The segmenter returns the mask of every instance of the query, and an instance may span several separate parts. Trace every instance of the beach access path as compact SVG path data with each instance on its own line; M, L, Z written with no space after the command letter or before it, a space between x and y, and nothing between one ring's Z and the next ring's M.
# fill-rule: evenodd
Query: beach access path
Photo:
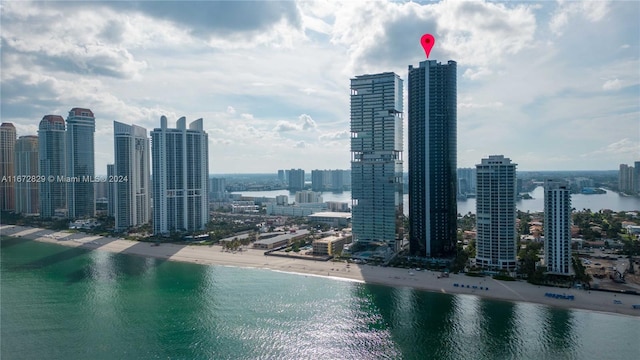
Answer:
M264 250L246 249L242 251L231 252L223 251L221 245L205 246L170 244L164 243L158 246L151 243L133 241L110 237L10 225L0 225L0 236L19 237L37 241L95 250L157 258L207 265L217 265L266 269L301 274L334 278L397 287L409 287L422 290L451 294L465 294L506 301L535 303L564 308L587 310L634 316L640 318L640 309L634 309L631 305L640 304L640 296L636 295L539 286L533 285L523 281L501 281L486 277L472 277L461 274L451 274L447 277L440 276L440 272L397 268L329 261L316 261L264 255ZM559 294L559 298L552 297L548 294ZM562 298L573 296L573 300Z

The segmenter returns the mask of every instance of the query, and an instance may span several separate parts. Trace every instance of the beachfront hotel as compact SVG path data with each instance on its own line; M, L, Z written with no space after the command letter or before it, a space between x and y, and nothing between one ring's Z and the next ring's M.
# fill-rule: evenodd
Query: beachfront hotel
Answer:
M43 218L50 218L54 216L57 210L61 211L66 208L66 183L59 181L47 181L52 178L55 179L65 175L66 169L66 158L65 153L66 149L65 124L63 117L58 115L45 115L39 124L38 136L39 140L39 148L38 152L39 166L39 175L48 180L39 184L40 216Z
M95 207L94 184L91 180L95 177L94 164L94 145L95 117L91 110L83 108L72 108L67 119L66 144L66 177L79 180L67 182L67 202L68 218L73 219L90 218L95 216Z
M571 258L571 203L570 186L564 181L560 181L546 180L544 184L544 236L545 264L548 273L563 275L572 275Z
M208 219L208 135L203 129L203 119L192 121L187 129L185 117L181 117L176 124L176 128L168 128L166 116L161 116L161 127L151 131L153 181L153 226L154 234L167 234L174 232L187 231L191 232L204 229Z
M482 268L496 270L515 270L517 250L516 215L516 164L502 155L491 155L476 165L477 177L476 213L477 221L476 264Z
M16 129L12 123L2 123L0 126L0 180L4 178L6 181L0 181L0 210L5 211L10 211L15 209L15 203L14 182L12 178L15 176L14 165L14 156L16 137ZM7 181L7 178L12 179Z
M421 61L418 67L409 66L408 95L408 141L409 183L410 253L415 256L428 257L442 257L450 255L454 252L457 233L457 99L456 61L452 61L442 64L434 60Z
M115 161L113 171L112 184L106 184L113 187L113 203L115 222L115 229L119 231L148 223L151 215L150 204L150 145L146 129L136 125L129 125L114 121L114 155Z
M355 76L351 81L351 95L350 99L351 115L351 153L352 217L353 239L360 244L377 243L385 243L395 252L403 237L403 116L402 81L397 74L390 72L380 74Z
M38 164L38 137L33 135L22 136L15 142L15 161L14 166L16 176L22 176L28 179L29 177L34 178L39 175ZM25 214L37 214L39 211L39 181L21 181L15 183L15 212Z

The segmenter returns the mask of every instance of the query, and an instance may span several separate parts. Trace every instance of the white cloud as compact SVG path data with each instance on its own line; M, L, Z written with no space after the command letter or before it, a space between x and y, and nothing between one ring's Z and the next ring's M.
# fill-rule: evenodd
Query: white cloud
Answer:
M616 78L617 79L608 80L602 85L602 89L605 90L620 90L618 89L622 88L622 81Z
M582 17L591 22L597 22L602 20L609 12L610 1L600 0L598 1L558 1L558 5L549 23L549 27L552 32L557 35L562 35L564 30L570 22L573 17Z
M232 115L236 113L236 111L234 107L230 106L228 106L226 111L227 111L228 114L232 114Z

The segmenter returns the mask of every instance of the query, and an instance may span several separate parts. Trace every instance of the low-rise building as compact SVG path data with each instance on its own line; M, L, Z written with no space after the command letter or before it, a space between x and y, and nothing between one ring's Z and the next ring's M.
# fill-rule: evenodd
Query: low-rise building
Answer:
M340 236L334 236L336 235L314 240L312 244L313 248L313 255L328 255L332 256L336 254L341 252L345 244L347 238Z
M334 227L344 226L348 226L351 221L351 213L339 212L318 212L308 216L308 220L324 223Z

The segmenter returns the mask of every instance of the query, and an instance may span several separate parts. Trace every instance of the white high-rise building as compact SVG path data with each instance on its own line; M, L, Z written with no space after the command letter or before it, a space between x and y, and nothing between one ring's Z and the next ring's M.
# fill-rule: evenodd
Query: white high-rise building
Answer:
M560 181L546 180L544 186L544 235L545 263L548 272L563 275L569 275L573 274L571 263L571 202L570 187L565 181Z
M296 204L307 203L322 203L323 201L323 197L322 199L321 193L312 191L305 190L296 192L295 196L295 200Z
M392 251L398 250L397 246L404 237L403 220L403 99L402 81L397 74L390 72L372 75L361 75L351 79L351 143L352 225L354 241L361 243L386 243Z
M153 226L155 234L168 234L172 232L203 230L208 220L208 135L203 129L203 119L192 121L187 129L185 117L181 117L177 122L176 128L167 128L167 117L161 116L161 127L151 131L152 147L153 191Z
M35 177L39 175L38 162L38 136L22 136L15 142L15 172L16 176L28 176ZM39 211L39 192L38 181L21 181L15 183L15 209L17 213L32 214L37 214Z
M146 129L135 125L129 125L114 121L114 172L112 180L115 189L114 198L114 204L115 230L122 230L148 223L150 219L150 147Z
M94 186L93 179L95 178L94 163L94 145L95 117L91 110L83 108L73 108L69 113L67 120L66 145L66 175L72 180L67 183L67 201L68 217L72 219L81 218L90 218L95 216L95 205Z
M476 165L477 185L476 205L477 227L477 249L476 264L484 268L499 270L514 270L516 266L517 244L516 221L516 164L509 159L501 155L493 155L481 160L481 164Z
M39 142L39 173L46 181L39 183L40 199L40 216L44 218L51 218L56 214L56 210L61 211L66 208L66 183L58 180L66 174L66 143L65 122L62 116L56 115L47 115L40 121L38 134Z

